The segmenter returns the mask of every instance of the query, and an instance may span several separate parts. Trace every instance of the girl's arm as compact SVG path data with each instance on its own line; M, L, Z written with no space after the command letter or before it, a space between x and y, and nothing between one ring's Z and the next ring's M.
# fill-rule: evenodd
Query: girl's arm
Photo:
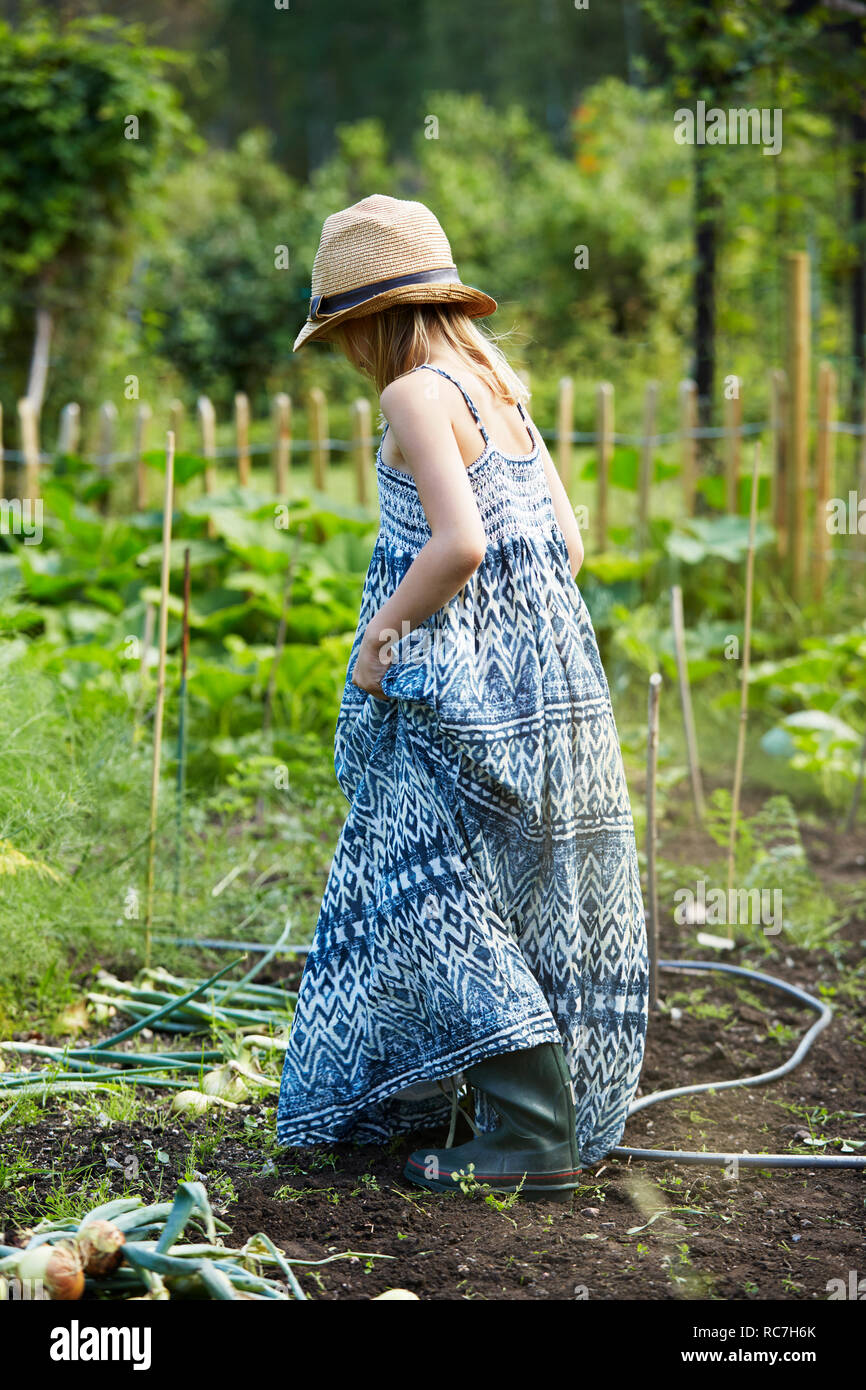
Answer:
M541 440L542 458L558 525L564 537L568 550L572 575L575 579L583 562L584 554L584 547L572 506L546 445Z
M389 664L387 646L419 626L458 593L481 563L487 544L484 528L449 418L439 399L427 395L429 386L424 373L413 373L391 382L381 394L380 403L407 469L412 473L432 536L417 555L394 593L371 619L364 634L353 672L352 682L377 697L387 699L379 683Z

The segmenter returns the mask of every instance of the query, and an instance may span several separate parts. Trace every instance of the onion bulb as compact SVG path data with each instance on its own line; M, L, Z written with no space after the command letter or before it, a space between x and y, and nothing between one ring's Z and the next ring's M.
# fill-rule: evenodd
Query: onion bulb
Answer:
M216 1097L236 1103L241 1103L249 1098L249 1089L243 1077L235 1073L231 1066L225 1064L203 1075L202 1088L205 1094Z
M103 1277L115 1272L123 1257L124 1233L111 1222L104 1220L96 1220L85 1226L78 1234L75 1242L86 1273L95 1277Z
M236 1108L235 1103L218 1096L206 1094L192 1089L177 1092L172 1100L171 1111L177 1114L202 1115L210 1109L222 1106L226 1108Z
M52 1245L46 1242L24 1252L17 1264L16 1273L22 1284L31 1286L40 1284L51 1300L66 1301L81 1299L85 1285L84 1272L81 1259L76 1249L68 1244Z

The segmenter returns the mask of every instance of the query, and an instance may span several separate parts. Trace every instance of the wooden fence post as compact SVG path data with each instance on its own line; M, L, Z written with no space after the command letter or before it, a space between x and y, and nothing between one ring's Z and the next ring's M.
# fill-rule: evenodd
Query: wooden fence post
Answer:
M249 484L250 470L249 435L250 411L248 395L239 391L234 397L238 477L241 486L245 487Z
M368 480L370 471L371 411L369 401L365 398L359 398L352 403L351 410L352 429L356 482L356 497L360 505L366 506L368 502Z
M78 449L80 437L80 409L77 403L69 402L61 409L56 449L58 454L66 456L76 455Z
M565 488L566 492L570 493L572 478L572 442L574 399L573 379L566 376L559 379L558 392L557 423L557 470Z
M638 488L637 548L642 550L647 543L649 514L649 506L653 467L653 456L657 400L659 387L657 382L651 381L646 384L645 392Z
M116 425L118 416L117 408L112 401L105 401L99 411L98 466L101 478L108 484L100 500L100 512L107 514L109 507L110 486L112 478L112 458L115 448Z
M697 474L696 464L697 454L695 432L697 426L696 385L692 379L688 378L680 382L678 390L679 401L681 477L685 516L694 516Z
M783 560L788 554L787 480L788 470L788 434L789 410L787 374L782 368L776 368L770 374L770 422L771 440L772 518L777 534L777 553Z
M200 428L202 454L207 462L204 472L204 490L206 495L212 495L216 489L216 422L213 404L207 396L201 394L197 401L197 411Z
M808 468L808 424L810 361L810 311L809 292L810 270L809 255L803 251L788 254L789 430L790 467L788 473L789 490L787 511L792 588L795 598L802 598L806 569L806 543Z
M830 536L827 524L827 503L833 491L835 436L832 427L835 415L836 391L836 375L830 363L822 362L818 370L817 396L818 414L816 448L814 542L812 573L814 597L822 599L829 564Z
M318 387L313 387L309 393L308 399L313 485L318 492L325 492L327 488L327 478L329 457L328 440L327 405L324 391Z
M855 520L857 531L855 538L855 546L860 550L866 550L866 528L861 530L859 524L859 503L866 499L866 385L864 385L864 395L861 418L863 422L863 433L860 439L859 464L859 475L857 481L858 511Z
M134 447L136 478L136 505L138 510L146 510L148 504L147 469L143 457L146 450L148 426L152 415L151 407L147 403L141 402L138 407L135 415L134 434Z
M736 515L738 511L741 456L741 434L742 414L741 379L737 376L730 376L728 389L733 393L725 396L724 413L726 437L725 470L725 507L728 514Z
M276 495L282 498L288 497L289 487L291 445L291 399L286 393L277 393L272 402L274 484Z
M200 429L202 454L206 461L204 473L204 491L206 496L212 495L216 489L216 422L213 404L207 396L202 395L197 398L197 413ZM208 538L213 538L217 534L212 518L208 518L207 531Z
M598 450L597 461L598 465L597 484L596 547L601 553L605 550L607 542L608 516L608 492L610 464L613 451L614 415L614 387L606 382L599 385L597 391L597 442Z
M24 456L24 498L32 500L38 499L40 493L40 457L37 414L30 399L26 396L19 399L17 405L21 446L21 451Z
M180 452L180 443L181 431L184 419L185 409L183 402L176 398L171 401L169 408L169 429L174 436L176 452Z

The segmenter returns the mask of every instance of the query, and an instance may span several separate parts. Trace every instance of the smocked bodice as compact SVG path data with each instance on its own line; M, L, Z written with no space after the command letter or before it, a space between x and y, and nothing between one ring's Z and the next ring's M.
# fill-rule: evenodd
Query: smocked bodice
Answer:
M508 456L489 445L467 471L489 544L515 537L549 538L555 534L557 525L539 449L525 457ZM377 475L381 521L380 538L396 550L416 554L430 538L431 533L412 475L384 463L380 445L377 457Z

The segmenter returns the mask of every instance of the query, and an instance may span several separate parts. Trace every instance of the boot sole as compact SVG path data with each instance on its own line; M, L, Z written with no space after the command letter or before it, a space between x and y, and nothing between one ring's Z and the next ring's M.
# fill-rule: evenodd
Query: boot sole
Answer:
M520 1196L533 1200L567 1201L569 1196L579 1185L578 1179L583 1170L573 1169L550 1174L472 1174L475 1182L491 1191L509 1195L519 1191ZM419 1186L435 1193L460 1192L459 1184L449 1180L427 1178L419 1164L417 1170L409 1160L404 1169L404 1177Z

